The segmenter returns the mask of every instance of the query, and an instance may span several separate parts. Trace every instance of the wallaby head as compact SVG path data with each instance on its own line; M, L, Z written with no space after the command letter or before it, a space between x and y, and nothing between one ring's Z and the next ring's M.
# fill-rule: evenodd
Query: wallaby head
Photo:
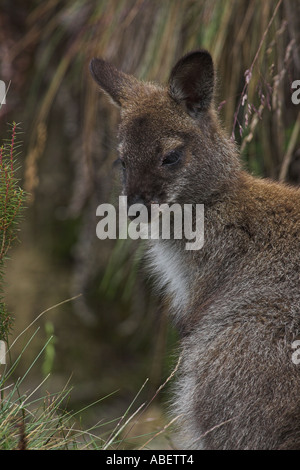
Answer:
M92 59L90 69L93 77L102 90L107 93L115 105L121 107L121 122L119 130L119 152L124 174L124 193L128 198L128 204L142 203L148 208L151 203L164 204L192 202L203 203L224 190L236 173L239 164L231 145L224 137L219 127L213 105L215 77L213 62L210 54L203 49L188 54L178 61L171 72L168 84L164 87L151 83L144 83L131 76L118 70L109 63L101 59Z

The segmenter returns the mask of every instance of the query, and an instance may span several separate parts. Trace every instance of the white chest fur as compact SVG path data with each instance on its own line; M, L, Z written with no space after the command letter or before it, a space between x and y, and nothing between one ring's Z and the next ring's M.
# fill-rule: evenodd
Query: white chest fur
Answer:
M170 296L172 309L175 316L180 315L184 308L188 303L189 299L189 295L191 275L191 267L188 266L187 257L187 252L179 251L176 246L169 245L159 240L152 244L149 253L150 267L156 278L157 286L161 291Z

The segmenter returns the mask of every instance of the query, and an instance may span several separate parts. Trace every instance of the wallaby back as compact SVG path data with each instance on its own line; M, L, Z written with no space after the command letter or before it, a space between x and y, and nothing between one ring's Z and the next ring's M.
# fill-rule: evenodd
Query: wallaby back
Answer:
M95 80L121 110L119 154L123 167L123 189L130 205L138 200L149 207L154 203L205 204L205 243L200 251L185 251L185 240L152 240L149 245L150 268L157 273L160 285L170 298L173 317L181 335L182 359L174 392L175 412L180 416L181 448L228 449L300 449L300 368L292 360L292 344L300 333L300 191L269 181L254 178L242 170L236 148L221 129L214 107L214 71L212 59L208 51L200 50L186 55L173 67L167 87L141 82L100 59L93 59L89 68Z

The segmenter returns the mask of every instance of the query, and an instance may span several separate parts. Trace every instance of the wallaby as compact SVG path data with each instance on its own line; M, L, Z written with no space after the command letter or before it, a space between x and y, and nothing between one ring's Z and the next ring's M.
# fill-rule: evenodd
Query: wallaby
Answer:
M196 50L182 57L172 69L167 86L144 82L120 71L104 60L96 58L90 62L90 72L100 87L121 110L119 153L123 168L123 186L129 204L140 200L148 207L154 203L204 204L204 246L199 250L185 250L185 240L149 240L149 250L152 267L158 274L161 285L171 299L171 310L180 335L182 357L175 388L174 408L179 418L180 448L192 449L300 449L300 367L292 359L292 344L300 333L300 190L249 175L242 167L236 146L221 128L214 106L215 71L211 55L206 50Z

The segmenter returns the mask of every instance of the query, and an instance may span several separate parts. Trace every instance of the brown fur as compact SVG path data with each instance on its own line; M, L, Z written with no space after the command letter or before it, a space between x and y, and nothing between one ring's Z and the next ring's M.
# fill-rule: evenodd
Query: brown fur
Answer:
M183 57L174 67L167 87L141 82L119 71L103 60L93 59L90 69L96 81L121 109L120 142L120 157L126 167L124 174L124 191L130 204L138 199L150 207L152 202L205 204L205 244L200 251L188 251L184 249L185 240L159 240L151 243L150 252L152 267L160 277L160 285L172 299L173 318L181 333L182 363L175 389L175 411L181 415L181 446L189 448L220 449L300 449L300 366L293 364L291 343L300 334L300 190L265 180L256 179L242 170L237 151L222 130L213 107L214 73L211 56L205 51L197 51ZM173 165L164 164L173 147L181 158Z

